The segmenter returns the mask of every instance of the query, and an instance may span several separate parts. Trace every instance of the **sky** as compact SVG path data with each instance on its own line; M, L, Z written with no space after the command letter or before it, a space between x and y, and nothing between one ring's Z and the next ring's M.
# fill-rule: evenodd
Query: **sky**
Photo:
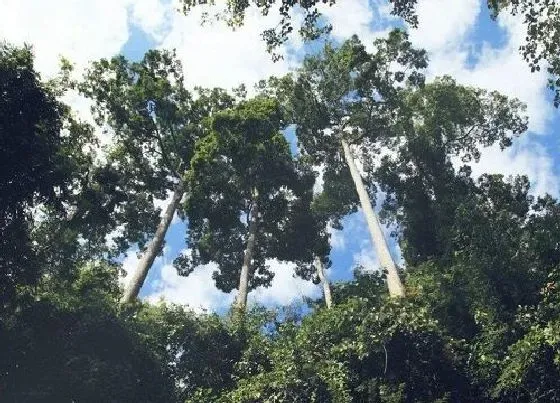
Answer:
M78 73L91 61L121 53L131 59L140 59L149 48L175 49L183 64L188 86L233 88L244 82L248 87L260 79L286 73L298 66L305 52L317 47L303 44L297 37L289 41L282 50L285 59L274 63L266 52L259 33L275 24L274 16L263 17L249 12L245 25L235 31L219 23L200 25L201 11L193 11L188 17L177 12L174 0L0 0L0 39L16 44L33 44L36 57L36 68L44 78L52 77L58 70L60 55L72 60ZM546 88L547 78L544 73L531 73L517 50L525 37L520 19L504 14L496 22L490 20L485 0L418 0L419 28L410 30L410 38L414 46L427 49L430 60L427 76L429 80L447 73L461 83L499 92L526 102L530 130L514 141L513 146L503 152L494 147L484 150L481 162L472 166L475 176L487 172L507 175L526 174L532 180L532 193L560 195L560 112L552 107L552 95ZM141 297L151 301L164 300L187 305L196 310L224 311L233 301L234 293L226 294L216 289L211 279L212 267L199 267L188 277L179 277L170 263L184 249L185 223L176 218L168 232L163 256L157 259L141 292ZM333 26L331 40L341 41L356 33L367 47L392 27L403 26L402 21L389 15L387 2L383 0L339 0L334 7L324 7L324 16ZM361 211L344 219L344 231L332 231L331 240L333 265L327 274L331 281L351 280L354 268L359 264L367 270L375 270L378 265ZM276 274L272 287L258 289L250 294L248 302L269 305L296 303L306 296L319 297L321 292L317 285L293 277L293 265L270 260L270 266ZM83 119L91 119L86 101L71 93L65 99ZM138 257L132 250L122 263L129 272L135 269ZM389 240L393 255L399 257L398 244Z

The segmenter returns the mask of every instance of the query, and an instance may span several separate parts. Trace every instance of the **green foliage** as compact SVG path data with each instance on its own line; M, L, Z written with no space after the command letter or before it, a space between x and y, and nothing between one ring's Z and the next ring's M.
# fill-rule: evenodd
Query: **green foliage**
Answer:
M360 401L382 402L397 401L432 401L461 396L459 368L449 357L453 357L452 341L447 345L435 322L428 317L426 310L407 302L403 303L383 300L375 302L363 297L353 296L329 310L319 310L312 315L304 318L300 325L287 321L282 324L273 338L269 340L257 339L254 346L249 345L245 356L238 365L237 385L234 390L225 394L215 401L252 402L337 402Z
M82 84L71 82L67 62L59 79L44 84L34 70L31 50L0 46L0 147L3 157L0 175L0 386L2 401L157 402L474 402L558 401L560 394L560 204L550 196L532 196L528 178L484 174L475 180L467 163L478 161L483 147L499 144L503 149L528 128L522 104L496 93L461 86L448 76L424 85L425 52L413 49L404 32L394 31L369 54L355 36L338 48L328 45L292 75L260 83L258 97L245 99L243 86L237 90L238 99L219 89L188 91L183 87L181 67L170 52L150 51L140 63L119 57L94 63ZM269 284L272 276L264 261L269 258L294 261L301 278L314 278L313 257L329 263L328 224L338 226L342 217L355 210L357 201L339 148L342 139L359 148L371 197L380 189L387 193L382 212L395 226L406 263L406 298L389 299L382 274L357 272L353 280L333 285L334 308L255 308L244 315L195 313L180 306L150 303L118 305L121 294L114 254L151 236L159 213L152 204L183 181L188 195L180 213L189 217L188 245L192 253L175 262L185 275L199 264L217 263L216 284L225 292L236 288L247 242L250 217L258 221L250 287ZM97 124L110 126L114 141L103 163L95 163L93 129L79 121L55 98L74 86L94 100ZM281 130L295 121L302 155L294 157ZM323 165L323 193L313 196L314 165ZM107 233L124 226L115 251L103 246ZM415 18L406 2L393 2L400 12ZM392 153L378 162L374 157L384 147ZM232 10L239 16L253 3L247 2ZM259 216L249 217L257 203ZM285 12L295 4L282 2ZM507 2L494 2L497 11Z
M163 304L155 305L146 304L141 307L129 324L139 336L148 350L155 354L160 362L166 365L167 374L175 384L176 401L182 402L195 396L202 390L209 390L214 394L233 385L233 381L231 377L235 363L239 360L242 352L244 336L232 324L225 321L216 314L196 314L179 306L171 306Z
M57 198L55 187L63 185L66 178L64 170L60 165L65 162L60 155L65 141L60 135L63 124L64 107L56 101L55 97L41 82L33 66L33 56L29 48L13 48L3 43L0 48L0 63L1 91L0 124L2 159L0 183L0 206L2 206L2 222L20 217L24 206L49 200L54 202ZM35 200L36 195L41 199Z
M290 152L288 144L280 130L282 126L280 108L275 100L262 97L243 102L235 108L214 114L210 123L211 133L199 141L191 165L190 182L191 191L186 206L189 222L188 245L192 248L192 254L179 257L175 262L182 274L189 274L195 266L215 261L220 268L213 276L218 287L227 292L237 288L248 236L248 218L253 204L258 203L258 226L250 282L251 288L269 284L273 275L265 264L265 259L270 258L297 260L305 257L305 241L301 237L299 248L287 249L286 244L296 233L298 225L293 222L301 216L302 197L309 199L311 186L310 173L299 169Z
M33 65L33 55L30 48L18 48L0 43L0 151L2 156L0 166L0 307L14 299L17 285L34 284L42 271L48 269L39 264L46 250L39 251L33 240L32 232L35 226L33 219L33 209L43 209L52 220L64 220L66 213L65 203L71 203L75 196L73 186L91 160L91 156L83 149L92 141L90 128L73 119L68 108L57 100L58 88L42 82ZM50 244L46 241L42 246ZM50 258L56 260L51 253Z
M524 336L509 347L504 361L504 365L493 393L498 398L511 400L520 398L532 401L554 401L560 398L558 394L560 375L560 324L559 319L560 295L558 291L558 267L549 273L548 281L541 290L542 300L535 306L520 309L517 320L518 325L522 327L525 332Z
M497 93L460 86L451 77L443 77L416 91L412 91L407 95L397 135L399 142L394 155L387 155L382 158L374 175L383 191L388 194L384 202L384 218L393 219L400 225L404 241L403 252L407 262L414 265L426 259L440 256L449 250L448 241L452 235L446 231L455 219L456 203L470 192L470 167L465 165L458 170L458 176L452 162L452 157L460 157L463 162L478 161L482 149L496 143L502 148L509 146L513 137L522 133L527 129L527 119L523 114L526 107L515 99L511 100Z
M90 264L80 270L76 280L63 286L54 279L47 279L36 295L36 301L31 301L12 315L4 317L1 325L2 353L0 384L3 392L2 399L8 402L82 401L87 402L132 400L142 402L171 401L173 391L170 379L166 377L162 365L115 310L119 290L116 281L117 271L102 264Z
M78 87L83 94L95 101L94 114L99 125L106 125L110 130L113 144L108 152L106 164L94 168L86 180L94 184L85 183L87 194L78 206L76 217L101 227L100 236L120 227L122 234L115 239L120 253L136 242L143 246L152 235L159 220L159 210L155 209L153 203L154 199L165 199L168 191L172 191L188 166L193 152L194 142L201 136L200 121L212 108L212 102L205 102L208 97L201 97L199 101L193 100L192 94L184 88L181 66L172 53L164 51L149 51L141 62L130 62L121 55L110 60L103 59L93 64Z

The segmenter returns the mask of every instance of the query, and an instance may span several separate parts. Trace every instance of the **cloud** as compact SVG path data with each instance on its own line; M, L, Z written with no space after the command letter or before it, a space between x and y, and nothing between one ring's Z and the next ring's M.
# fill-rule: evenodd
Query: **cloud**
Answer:
M129 252L125 258L122 263L122 268L125 275L119 277L119 282L122 287L125 287L130 281L132 275L136 269L139 261L140 260L136 252Z
M276 25L278 16L272 15L264 17L257 11L252 8L247 12L245 24L234 30L222 22L213 21L201 26L202 14L207 9L203 6L197 6L186 16L175 12L170 15L169 29L167 33L159 43L160 48L176 49L178 56L183 63L187 85L192 86L232 88L242 83L248 84L248 89L252 89L252 84L271 75L281 75L287 73L291 67L295 66L295 60L292 53L285 46L282 51L285 59L275 63L267 52L261 34L267 28ZM296 51L301 45L296 40L289 43Z
M276 274L269 288L261 287L249 294L249 302L257 303L267 305L287 305L301 300L305 297L319 297L321 294L320 288L316 285L309 281L304 280L298 277L294 277L294 264L290 263L282 262L275 260L268 260L267 262L272 272Z
M369 231L363 212L360 208L357 212L346 217L343 221L343 230L333 230L335 241L333 242L331 234L331 245L336 253L339 245L344 245L343 251L352 255L352 266L350 270L359 265L366 271L373 271L379 269L379 262L377 258L375 249L371 241L371 237ZM396 239L390 236L392 229L382 224L381 227L389 248L391 254L397 265L404 266L404 262L400 248ZM383 192L378 192L377 197L378 202L375 209L378 213L380 209L384 198Z
M512 147L502 151L496 145L485 150L479 163L470 164L473 170L473 176L477 177L485 173L492 173L501 174L505 176L526 175L531 179L531 193L539 195L550 194L556 197L560 196L560 183L555 172L555 163L553 158L549 155L544 147L536 142L530 137L520 139Z
M119 282L122 287L126 286L129 282L133 273L137 270L138 264L142 256L137 252L139 252L137 248L128 251L121 264L121 266L124 271L125 276L119 276ZM161 256L157 256L150 270L149 277L159 266L168 264L168 256L170 252L170 248L169 245L165 245L163 249L163 253Z
M104 57L109 57L118 52L127 41L129 33L128 28L127 6L130 0L98 0L94 1L84 0L59 0L52 2L41 0L3 0L2 5L2 24L0 24L0 37L12 43L20 45L25 42L34 46L36 57L36 68L46 77L52 77L59 69L59 59L61 55L70 59L79 67L83 67L88 61Z
M409 31L411 41L417 46L425 49L431 53L437 53L449 50L453 51L463 46L466 35L473 27L480 12L481 0L421 0L417 2L416 11L419 21L419 25L418 29L413 29Z
M25 43L32 45L35 56L35 68L45 80L57 75L60 69L60 58L64 57L72 62L75 68L75 78L79 78L84 69L92 61L102 58L109 58L118 53L129 38L129 7L132 0L59 0L52 2L41 0L3 0L1 8L2 12L2 24L0 24L0 39L19 46ZM61 100L71 106L75 115L87 122L95 126L90 109L92 102L70 90ZM96 133L102 146L111 143L111 132L96 127ZM102 159L101 154L97 155Z
M353 0L349 1L340 1L331 6L325 4L320 6L319 9L323 16L328 19L333 28L331 34L334 38L343 40L349 38L355 34L359 37L372 37L372 32L371 25L375 17L374 9L370 5L370 0Z
M370 242L363 240L359 252L353 255L353 262L354 266L360 266L363 272L375 272L379 270L380 264L378 259Z
M225 293L217 289L212 278L212 273L217 267L212 263L207 265L197 267L189 276L179 276L172 265L164 265L161 269L160 278L152 284L154 292L145 298L153 303L162 299L168 302L185 305L197 311L207 310L216 311L227 309L234 301L237 291ZM275 260L270 260L266 262L275 275L272 285L268 288L260 287L249 294L248 302L262 304L267 306L286 305L294 302L304 297L317 297L321 294L319 287L308 281L293 277L294 265L290 263L279 262Z
M314 165L312 168L315 174L315 179L313 187L313 193L314 195L318 195L322 193L324 189L324 179L325 165L326 164L322 163L318 165Z
M174 5L168 1L164 2L159 0L137 0L131 3L131 13L132 23L142 28L143 31L152 37L155 41L161 41L169 27L168 21L172 18L172 13L176 12Z
M162 299L171 303L186 305L192 309L199 312L205 310L216 311L228 308L234 301L235 291L227 294L217 289L214 285L214 281L211 276L214 269L213 264L198 267L188 276L179 276L176 270L173 266L168 264L161 268L160 278L152 284L154 292L145 298L151 302L156 302Z
M174 195L174 192L170 190L166 190L166 199L160 199L154 198L153 202L154 208L158 208L162 210L160 210L160 219L165 215L166 211L172 200ZM176 224L182 221L176 210L172 219L171 225ZM183 202L185 198L184 194L180 202Z
M430 61L427 75L431 78L447 74L453 76L459 83L489 90L496 90L507 96L516 97L527 104L527 114L529 118L529 133L514 141L514 146L502 152L497 146L484 149L480 163L472 165L474 175L478 176L484 172L508 175L527 174L533 183L533 192L541 194L547 192L558 195L559 187L559 179L554 168L554 161L545 148L538 143L535 134L550 134L550 123L554 116L554 110L547 96L547 75L543 72L532 74L519 52L519 47L524 41L526 28L521 17L505 13L501 14L496 23L505 37L505 44L499 48L495 47L488 41L484 41L477 52L471 36L477 28L477 18L481 18L481 7L486 7L486 3L481 0L421 0L418 4L419 28L410 30L410 37L415 46L426 48L429 52Z
M330 244L333 249L337 249L342 250L346 247L346 241L345 239L343 230L338 230L333 228L329 226L327 230L330 235Z

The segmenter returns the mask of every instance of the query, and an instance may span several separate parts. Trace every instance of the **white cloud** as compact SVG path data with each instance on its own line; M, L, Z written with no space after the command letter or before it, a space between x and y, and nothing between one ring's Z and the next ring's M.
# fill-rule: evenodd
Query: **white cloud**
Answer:
M268 260L267 263L272 271L276 274L269 288L261 287L250 293L248 298L250 302L254 302L266 305L287 305L301 300L305 297L318 297L322 294L319 287L311 282L302 279L298 277L294 277L294 264L290 263L282 262L275 260Z
M165 213L167 208L171 202L174 194L174 192L170 190L167 190L166 193L167 197L164 199L154 199L153 202L154 208L159 208L161 209L160 214L160 218L162 218L163 217ZM175 211L171 224L172 225L181 222L181 220L179 216L176 211ZM182 197L181 204L184 200L185 196L183 194L183 199Z
M355 266L361 266L363 272L375 272L379 270L380 264L378 259L371 245L371 243L364 240L361 245L359 252L353 255L353 262Z
M120 225L112 231L105 235L105 244L110 248L114 248L117 246L116 242L116 238L117 238L123 235L125 229L125 225Z
M283 52L285 59L274 63L266 50L261 35L262 31L277 23L278 15L263 16L252 8L247 12L245 24L234 31L223 22L210 22L201 27L200 23L205 6L197 6L186 16L179 13L170 14L169 31L160 43L161 47L169 49L175 48L183 64L187 85L192 86L232 88L245 82L251 90L252 84L260 79L267 78L271 75L280 75L289 71L290 67L294 65L294 60L284 47ZM292 46L298 42L291 42Z
M132 274L136 269L140 259L135 252L130 252L125 258L122 263L122 267L126 275L119 277L119 282L122 287L125 287L129 282L131 278Z
M331 245L334 250L336 244L340 244L344 245L344 250L352 254L353 261L349 271L355 266L361 265L365 271L374 271L379 269L379 262L377 258L375 249L372 243L368 227L361 208L357 212L346 217L343 221L343 229L333 231L336 239L334 244L331 237ZM391 229L382 224L381 227L385 238L388 244L391 254L397 265L404 266L404 262L400 248L395 238L391 237ZM384 195L380 191L377 195L378 204L374 207L377 212L380 210Z
M373 51L373 41L386 35L392 27L390 22L398 20L394 16L390 15L391 8L385 0L346 0L337 2L331 6L327 4L320 4L318 8L322 14L332 26L331 37L338 41L343 41L350 38L354 34L358 36L368 51Z
M168 27L167 21L172 17L172 13L176 12L175 8L172 3L169 2L165 3L159 0L137 0L131 3L131 15L133 23L141 27L143 31L150 35L154 40L159 41L163 39L163 35Z
M212 278L212 273L214 269L213 265L209 265L197 267L189 276L180 276L172 265L164 265L161 269L161 277L153 284L155 291L147 297L148 301L155 302L163 299L168 302L178 304L187 305L192 309L199 312L205 310L214 311L227 308L233 303L235 292L227 294L217 289Z
M233 302L237 293L236 289L228 294L217 289L212 278L212 273L216 268L214 263L198 267L188 276L179 276L172 265L164 265L161 270L161 278L153 283L154 292L147 297L148 301L155 302L162 299L168 302L186 305L197 311L208 310L213 311L227 309ZM275 260L270 260L266 262L275 275L272 285L268 288L260 287L249 294L248 301L251 304L257 303L269 306L289 304L295 302L305 296L310 297L317 297L321 294L319 287L308 281L293 277L294 265L290 263L279 262Z
M314 166L313 169L316 173L318 175L316 175L314 184L313 189L313 194L316 195L322 193L324 185L324 177L323 179L324 171L324 164L322 164L318 166Z
M44 79L54 78L60 70L60 58L64 57L72 62L75 68L75 78L79 78L85 67L92 61L102 58L108 58L118 53L129 38L129 27L128 8L132 0L59 0L52 2L41 0L0 0L0 8L2 12L2 24L0 24L0 39L19 46L25 43L32 45L35 56L35 68ZM61 100L71 106L76 116L89 123L94 124L90 109L92 102L79 95L74 91L70 91ZM111 142L111 131L106 132L98 128L96 132L102 146ZM98 157L103 158L99 152Z
M545 148L532 140L529 136L520 140L512 147L503 151L501 151L497 145L485 150L479 163L470 164L473 170L473 176L477 177L484 173L491 173L502 174L506 176L527 175L531 180L531 193L541 195L548 193L557 197L560 195L560 183L555 172L555 164L553 158L547 153Z
M546 99L547 91L547 78L545 73L531 73L519 52L519 47L523 43L525 27L520 16L514 17L507 13L500 14L497 23L508 41L502 48L495 48L488 42L484 42L480 50L476 51L470 37L476 28L476 23L482 7L487 7L483 0L420 0L418 6L419 28L410 30L410 38L415 46L428 50L430 59L428 77L433 77L448 74L454 77L460 83L490 90L497 90L506 95L518 98L527 104L531 130L538 133L544 132L553 114L553 109L550 101Z
M332 249L336 249L343 250L346 246L346 241L345 239L343 230L338 230L333 228L329 226L327 229L330 235L330 244L332 248Z
M348 1L340 1L331 6L325 4L320 6L319 9L323 16L328 19L333 28L331 35L338 39L347 39L355 34L361 37L371 37L372 31L370 26L374 20L374 10L370 5L370 0L354 0Z
M463 39L472 28L480 12L481 0L419 0L416 9L419 22L419 28L410 30L410 39L417 46L423 48L432 53L449 50L454 51L456 48L464 45Z
M82 67L90 60L111 56L119 51L128 39L127 5L130 0L59 0L52 2L41 0L1 0L0 5L2 12L2 24L0 24L0 37L10 42L21 45L24 41L34 46L36 57L36 67L46 78L56 74L59 68L59 59L61 55L73 61L78 67Z
M142 255L138 253L138 249L130 249L127 253L121 264L123 270L125 275L119 277L119 282L122 287L128 284L131 278L132 274L137 270L138 264L142 256ZM150 271L154 271L158 266L162 265L166 265L168 262L168 256L170 252L170 247L166 244L163 249L163 253L161 256L157 256L150 270Z

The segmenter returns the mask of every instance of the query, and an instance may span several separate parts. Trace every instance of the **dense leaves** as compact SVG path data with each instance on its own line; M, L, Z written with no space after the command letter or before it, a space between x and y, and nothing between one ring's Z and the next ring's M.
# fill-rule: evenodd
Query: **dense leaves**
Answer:
M167 377L161 362L146 346L125 320L119 317L115 309L119 290L116 281L116 270L99 265L90 265L81 269L77 280L69 284L51 284L48 279L36 296L37 302L30 303L14 314L3 318L1 330L2 356L0 383L4 402L14 402L81 401L85 402L134 400L140 402L169 401L173 392L171 380Z
M497 93L461 86L448 76L424 83L425 51L414 49L402 31L393 31L369 53L355 36L338 47L329 44L290 75L260 83L255 97L235 96L219 90L184 89L181 67L170 52L150 51L141 62L131 62L120 56L94 63L80 84L64 79L44 84L34 70L31 50L0 46L0 290L0 394L6 402L399 402L547 402L560 400L560 204L549 195L533 195L528 178L486 174L473 178L470 169L489 145L507 147L528 128L522 103ZM393 225L407 268L401 273L407 297L389 298L385 273L356 271L353 280L334 284L329 310L320 302L270 309L245 305L249 290L270 284L273 275L267 259L294 262L297 276L317 280L313 260L329 264L328 228L358 209L358 176L366 185L365 198L375 200L378 188L385 193L381 216ZM121 305L120 264L114 255L157 234L158 211L153 202L175 192L171 212L188 219L187 250L175 262L181 274L188 275L201 266L214 267L214 283L225 292L239 288L238 306L247 312L241 316L238 310L218 315L153 301ZM95 156L94 129L77 121L57 97L72 87L94 100L96 123L110 132L111 145ZM294 122L300 153L293 156L283 130ZM253 3L227 2L237 19ZM395 2L398 11L415 18L406 2ZM317 170L322 172L322 189L314 193ZM354 159L360 163L360 173L353 171ZM286 13L296 3L282 3ZM104 244L113 235L116 247ZM301 5L312 11L317 2ZM491 4L499 11L505 1ZM348 155L349 144L357 156Z
M32 232L35 226L32 219L33 211L37 212L42 210L56 220L66 218L68 204L74 202L78 196L72 187L78 182L82 173L91 161L91 156L84 150L91 141L91 130L74 119L66 106L56 99L59 89L52 83L43 83L33 65L33 55L30 48L18 48L2 43L0 47L0 152L2 157L0 163L0 258L0 305L8 303L14 296L15 287L19 284L33 284L46 267L39 265L38 254L46 254L46 248L53 245L47 240L40 246L44 247L40 252L32 239ZM57 260L50 253L51 260ZM56 248L64 248L62 243Z
M217 286L227 292L238 287L241 271L252 230L255 238L249 270L249 288L270 284L273 274L266 265L266 259L285 259L296 260L305 258L305 246L307 241L303 236L299 240L299 245L294 248L286 248L290 238L298 235L294 218L304 218L301 213L301 198L310 197L310 188L313 182L309 172L299 170L290 152L288 144L281 132L282 120L279 104L274 99L258 98L241 103L237 108L215 114L211 120L211 134L200 141L191 164L191 191L186 210L189 217L189 232L187 242L191 248L190 255L180 257L176 262L182 273L187 274L198 265L216 262L219 270L214 273Z

